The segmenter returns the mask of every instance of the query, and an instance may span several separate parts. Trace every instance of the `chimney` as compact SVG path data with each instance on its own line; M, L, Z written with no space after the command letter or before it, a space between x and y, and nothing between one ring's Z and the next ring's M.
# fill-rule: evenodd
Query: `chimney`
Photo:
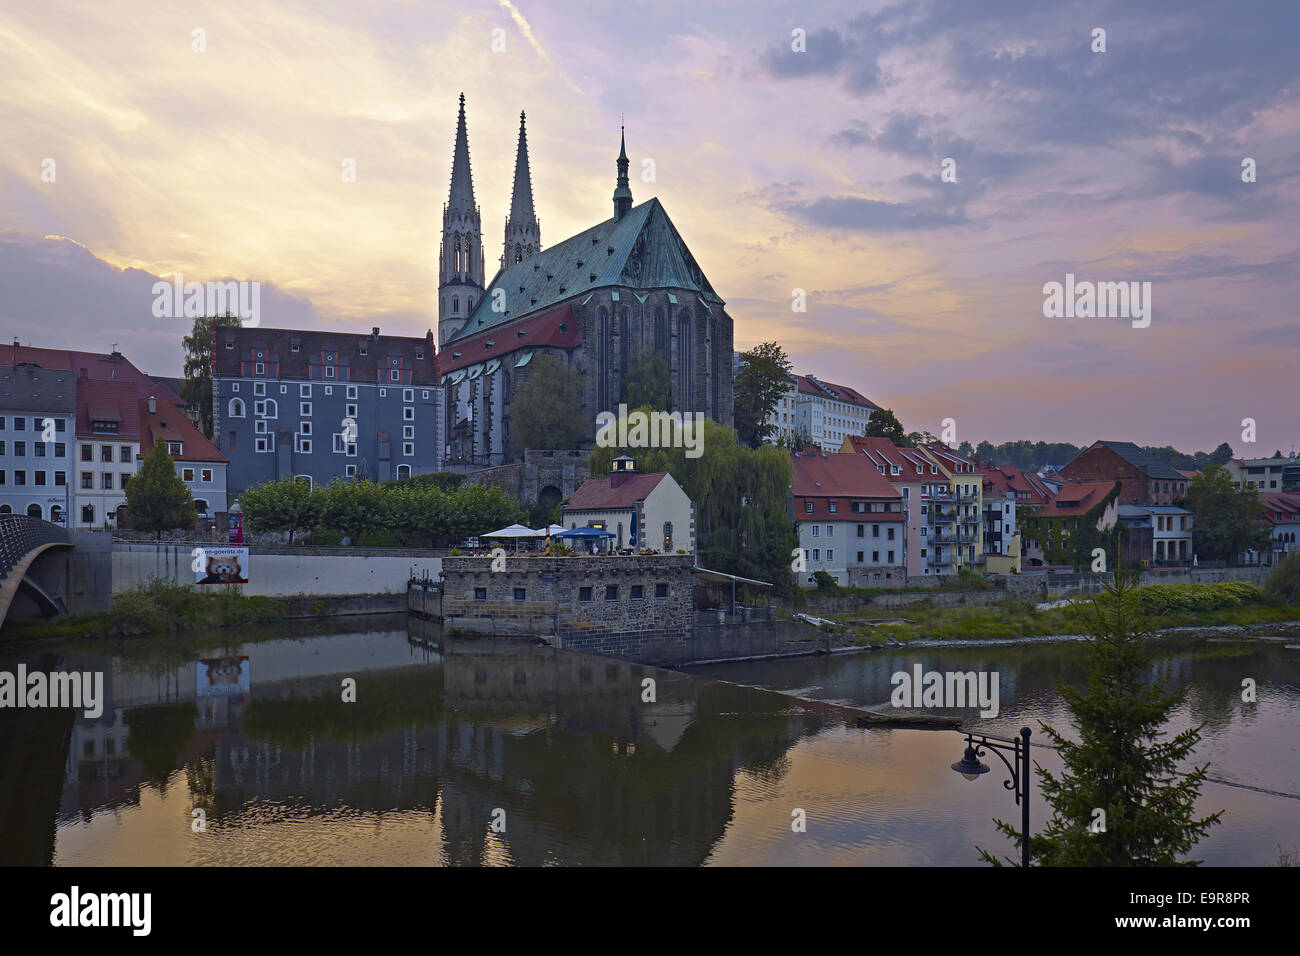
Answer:
M376 342L378 341L380 332L380 327L376 326L372 328L372 340Z
M148 408L150 415L156 415L156 399L154 395L150 395L148 399Z

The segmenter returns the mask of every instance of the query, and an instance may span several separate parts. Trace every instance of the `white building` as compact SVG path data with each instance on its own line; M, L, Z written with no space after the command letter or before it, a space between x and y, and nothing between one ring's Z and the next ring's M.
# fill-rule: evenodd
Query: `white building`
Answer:
M577 489L561 511L561 523L567 528L593 527L613 533L614 537L608 540L608 547L614 549L631 548L638 551L647 549L663 553L674 553L679 550L692 554L696 553L695 505L669 473L636 474L633 458L621 455L611 463L611 474L608 478L590 479Z
M769 438L772 444L783 438L788 442L801 434L828 452L839 452L846 437L863 436L872 413L879 407L851 388L823 381L812 375L791 377L790 386L766 420L774 429Z

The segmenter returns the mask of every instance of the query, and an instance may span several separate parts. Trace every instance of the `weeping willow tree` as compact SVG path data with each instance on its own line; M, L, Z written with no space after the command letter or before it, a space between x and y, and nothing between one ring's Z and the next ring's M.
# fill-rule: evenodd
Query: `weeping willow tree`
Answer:
M669 472L696 505L697 551L702 566L772 583L779 593L787 593L794 585L789 561L798 541L795 527L785 508L794 471L787 452L771 445L753 449L740 442L735 430L705 418L702 438L673 423L671 441L659 443L669 447L645 447L646 432L637 435L635 414L655 414L653 409L645 408L629 413L628 427L619 426L628 443L615 447L598 447L590 454L589 465L592 476L608 475L612 458L625 454L635 458L640 473Z

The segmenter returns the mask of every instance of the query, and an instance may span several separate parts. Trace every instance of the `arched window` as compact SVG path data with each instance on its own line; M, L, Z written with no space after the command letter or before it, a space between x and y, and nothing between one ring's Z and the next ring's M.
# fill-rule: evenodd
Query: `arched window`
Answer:
M264 417L271 418L278 418L278 404L276 400L272 399L266 399L264 402Z
M654 349L664 355L665 359L669 360L669 339L664 311L662 308L655 308L653 323Z
M27 515L30 517L41 518L43 515L43 510L40 504L32 503L27 508Z
M598 323L597 336L599 363L598 408L609 408L609 383L610 343L609 314L607 308L601 307L598 311Z
M514 262L517 263L521 262L523 258L522 247L517 243L514 250Z
M620 359L619 372L625 375L628 369L629 345L629 310L626 306L620 309L618 329L620 341L619 346L619 355Z
M471 238L467 236L464 241L464 253L462 261L462 271L467 273L471 271L471 254L472 242Z
M411 478L411 466L407 464L400 464L397 468L397 479Z
M679 383L680 387L678 405L682 411L694 411L693 398L694 370L694 354L695 348L692 318L690 310L682 310L678 318L678 331L677 340Z
M4 505L0 505L0 514L12 514L12 508L7 504L2 504Z
M533 248L530 243L526 248L525 253L525 257L531 257L533 254Z
M194 499L195 512L199 515L206 516L208 513L208 504L206 500L202 499Z
M458 234L454 237L453 250L453 271L458 273L462 271L461 242Z
M228 417L245 417L245 406L242 398L231 398L228 409Z
M50 511L50 521L56 523L62 523L64 515L62 506L58 505L52 505Z
M452 313L457 314L459 310L459 300L457 295L453 295L452 300Z
M81 523L89 525L95 523L95 510L93 505L86 505L82 507L81 518Z

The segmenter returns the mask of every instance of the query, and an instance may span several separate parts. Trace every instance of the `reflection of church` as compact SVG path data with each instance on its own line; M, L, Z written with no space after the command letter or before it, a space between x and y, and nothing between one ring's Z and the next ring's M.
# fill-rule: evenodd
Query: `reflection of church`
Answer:
M446 442L443 459L447 465L492 465L520 459L522 450L512 445L510 403L539 355L553 355L578 372L583 383L583 407L594 437L597 412L617 410L625 374L643 353L660 352L670 369L674 410L703 413L720 422L731 425L733 323L657 198L633 206L628 176L629 159L621 142L612 217L544 251L534 209L523 115L521 121L512 197L500 269L486 285L480 212L474 198L462 95L456 135L449 201L444 208L439 268L439 367L444 387Z

